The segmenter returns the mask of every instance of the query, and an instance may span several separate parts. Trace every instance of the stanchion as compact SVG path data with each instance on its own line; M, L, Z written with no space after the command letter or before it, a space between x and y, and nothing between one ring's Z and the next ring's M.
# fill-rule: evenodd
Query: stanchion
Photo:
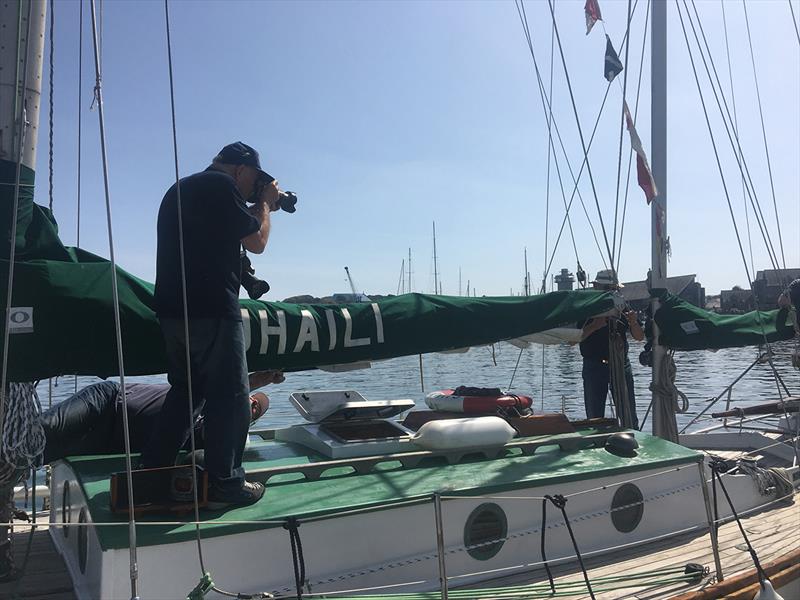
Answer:
M446 568L444 553L444 546L443 523L441 501L441 495L437 492L433 492L433 501L435 512L435 518L437 542L437 551L441 596L442 600L448 600L448 592Z
M717 581L723 581L723 573L719 554L719 550L717 534L717 525L714 519L711 507L707 485L704 466L704 462L702 460L698 465L701 483L701 488L703 495L706 512L710 530L710 535L715 565Z

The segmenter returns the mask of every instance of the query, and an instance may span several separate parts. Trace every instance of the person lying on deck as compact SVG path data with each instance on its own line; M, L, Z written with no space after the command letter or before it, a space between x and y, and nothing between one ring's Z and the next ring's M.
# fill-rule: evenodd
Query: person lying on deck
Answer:
M77 455L120 454L125 452L121 391L118 382L105 381L85 387L62 402L43 412L41 418L46 440L43 463L50 463L65 457ZM149 439L156 418L160 412L171 385L167 384L126 383L127 409L131 452L140 452ZM251 391L273 383L284 382L284 375L278 371L261 371L252 373L248 377ZM269 398L262 391L250 394L251 423L255 422L269 408ZM203 448L204 434L203 417L199 416L194 424L196 448ZM195 399L196 412L200 412L202 405L201 399ZM187 449L191 442L187 441L183 449Z

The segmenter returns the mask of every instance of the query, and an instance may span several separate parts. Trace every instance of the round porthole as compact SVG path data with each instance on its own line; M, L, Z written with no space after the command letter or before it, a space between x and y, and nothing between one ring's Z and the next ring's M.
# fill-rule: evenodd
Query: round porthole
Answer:
M85 573L88 555L88 527L84 526L80 526L77 533L78 539L78 556L80 572L85 575ZM87 522L87 512L86 507L83 507L80 512L78 523L82 525Z
M70 522L71 512L70 486L69 481L65 481L64 483L62 495L62 509L61 514L63 526L62 527L62 531L65 538L69 536L69 528L67 524Z
M504 544L508 529L507 518L501 507L493 503L485 503L474 509L467 519L464 530L464 543L470 556L478 560L489 560L497 554ZM499 540L493 543L486 543L494 540Z
M630 483L626 483L619 487L613 497L611 508L611 516L612 522L616 529L621 532L626 533L633 531L639 524L643 516L644 508L643 495L637 486Z

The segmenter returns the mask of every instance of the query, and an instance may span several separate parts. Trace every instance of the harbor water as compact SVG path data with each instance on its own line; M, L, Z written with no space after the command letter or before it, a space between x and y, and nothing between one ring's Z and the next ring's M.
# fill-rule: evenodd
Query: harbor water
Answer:
M421 361L419 356L409 356L372 363L370 368L338 373L316 370L287 373L285 383L264 388L271 401L270 409L255 425L259 428L280 428L303 421L288 399L291 392L313 390L354 390L371 400L413 398L418 408L425 408L424 395L432 391L463 385L498 388L533 397L536 411L563 412L571 419L584 418L583 392L581 374L582 361L578 348L565 345L544 346L536 345L522 351L506 342L491 346L472 348L465 353L423 355ZM677 416L680 429L708 406L711 399L722 396L707 414L724 409L729 395L723 391L758 358L758 348L735 348L716 351L676 352L674 357L677 368L676 386L689 398L689 410ZM731 388L731 407L774 401L780 397L772 367L765 361L757 365ZM650 368L640 365L638 358L644 343L632 342L629 353L634 372L637 410L641 424L650 404ZM800 395L800 372L791 366L790 354L796 342L786 342L772 345L775 369L792 395ZM72 375L40 383L38 389L43 408L63 400L74 392L76 382ZM129 377L127 381L166 382L165 376ZM100 380L92 377L77 377L77 389ZM691 426L690 430L710 424L704 416ZM649 415L642 429L650 431L653 418ZM611 408L607 406L606 415L611 417Z

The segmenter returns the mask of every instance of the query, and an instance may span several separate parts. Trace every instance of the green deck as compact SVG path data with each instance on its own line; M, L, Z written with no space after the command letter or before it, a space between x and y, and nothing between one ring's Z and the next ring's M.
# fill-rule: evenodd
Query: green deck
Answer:
M277 522L292 516L300 518L323 516L356 509L369 510L399 502L428 501L434 491L466 495L489 494L544 485L550 486L549 493L558 493L558 484L585 478L595 478L700 461L701 454L638 431L636 436L640 446L636 457L624 458L612 455L601 447L564 452L554 446L530 456L512 456L491 460L472 460L449 466L442 461L431 461L412 469L391 469L364 475L331 473L317 481L300 481L297 476L281 475L269 480L265 497L252 506L220 511L203 511L200 518L233 521L272 521L272 523L213 523L202 526L203 536L209 537L279 526ZM89 456L66 459L78 478L88 499L93 522L128 522L125 517L113 514L109 508L110 473L124 470L124 456ZM246 452L244 468L248 470L322 461L326 458L296 445L270 441L252 443ZM142 525L137 528L137 544L142 546L180 542L195 538L194 525L178 525ZM128 548L128 528L119 526L105 527L99 526L97 532L102 549ZM174 515L147 515L136 522L182 520ZM594 430L583 430L580 434L598 433ZM192 520L192 514L182 516L183 520Z

